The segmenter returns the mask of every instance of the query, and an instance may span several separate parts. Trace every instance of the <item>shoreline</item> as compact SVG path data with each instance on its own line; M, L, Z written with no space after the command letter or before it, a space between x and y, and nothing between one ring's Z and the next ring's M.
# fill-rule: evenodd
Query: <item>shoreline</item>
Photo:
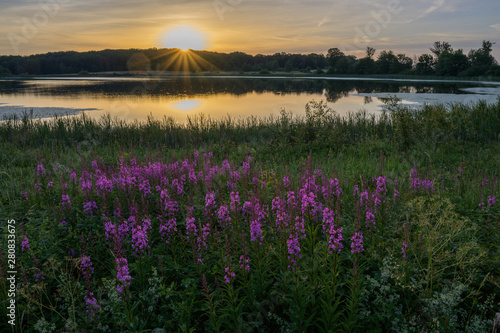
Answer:
M452 77L424 76L420 77L415 75L408 76L388 75L319 75L300 73L280 73L268 74L250 73L246 74L229 72L225 73L203 73L186 75L181 73L150 72L146 73L125 73L119 72L117 73L104 72L86 75L73 74L69 75L45 75L23 76L0 76L0 80L12 81L33 80L112 80L129 79L142 80L184 78L188 79L192 78L221 79L297 79L316 80L377 81L412 82L457 83L471 83L500 85L500 78L475 77L471 78Z

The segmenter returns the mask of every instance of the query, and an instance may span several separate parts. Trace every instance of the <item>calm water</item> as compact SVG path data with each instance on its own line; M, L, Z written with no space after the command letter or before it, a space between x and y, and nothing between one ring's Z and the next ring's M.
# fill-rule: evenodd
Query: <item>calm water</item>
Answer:
M129 120L144 120L150 115L156 118L171 117L180 122L186 121L186 117L203 113L215 118L227 116L237 117L278 115L282 108L297 114L303 114L306 103L312 100L323 100L340 114L364 109L371 113L381 112L385 97L397 95L405 103L418 105L424 103L472 102L479 99L494 101L500 92L500 86L493 84L462 82L387 81L348 79L338 79L250 78L246 77L218 78L195 78L180 77L163 79L140 78L106 78L22 80L0 80L0 117L33 109L35 117L50 117L56 114L76 114L83 112L92 117L98 117L109 112L113 117Z

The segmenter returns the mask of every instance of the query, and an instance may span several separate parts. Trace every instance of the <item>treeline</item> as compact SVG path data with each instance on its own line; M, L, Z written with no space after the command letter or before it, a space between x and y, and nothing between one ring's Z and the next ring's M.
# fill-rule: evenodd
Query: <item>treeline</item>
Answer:
M222 53L207 51L196 51L184 52L177 49L145 49L111 50L80 52L70 51L24 56L0 56L0 76L13 75L36 75L88 73L93 72L115 72L159 70L164 71L216 72L220 71L243 72L258 72L262 74L280 71L290 72L295 71L319 74L391 74L453 76L487 76L500 77L500 67L491 53L494 42L483 41L481 48L472 50L466 55L462 49L454 50L448 42L436 42L430 49L431 53L413 57L384 50L375 58L376 49L367 46L365 57L359 59L352 55L347 55L337 48L330 48L326 55L313 53L307 54L276 53L272 55L250 55L242 52Z

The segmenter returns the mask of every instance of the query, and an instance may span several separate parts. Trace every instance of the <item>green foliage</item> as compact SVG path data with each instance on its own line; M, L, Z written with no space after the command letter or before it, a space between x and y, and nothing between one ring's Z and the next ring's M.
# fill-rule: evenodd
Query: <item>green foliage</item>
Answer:
M488 197L498 196L499 144L499 104L479 103L475 105L426 106L418 111L398 105L397 100L387 100L387 111L378 118L359 112L342 118L323 102L309 102L303 118L284 112L277 118L244 120L195 118L183 126L167 120L130 124L113 121L108 117L98 121L85 117L60 118L41 122L26 118L0 123L0 183L4 190L0 198L0 218L14 218L24 225L18 229L18 238L29 237L30 252L19 251L19 327L26 331L111 332L117 331L244 332L349 332L484 332L491 328L493 316L499 305L499 205L488 204ZM122 165L181 164L195 152L214 153L213 161L200 159L195 171L204 172L226 159L237 172L250 153L252 157L249 178L236 181L242 202L256 200L267 206L262 245L250 241L250 215L233 213L234 232L218 231L229 239L214 235L203 254L204 265L196 265L196 249L186 237L187 207L193 206L197 222L218 225L217 211L212 217L205 213L206 194L213 189L218 204L229 201L231 173L214 174L211 185L185 183L185 195L168 192L180 205L176 216L178 232L166 243L159 232L160 196L151 177L152 196L145 200L138 189L126 191L115 189L106 195L82 192L79 179L85 171L93 175L93 185L97 180L92 160L103 173L116 174ZM287 234L283 235L276 228L277 216L271 200L302 184L306 175L314 175L318 188L315 200L335 211L335 222L344 232L342 252L330 251L322 219L305 212L304 238L300 239L301 256L294 271L288 268ZM118 205L125 220L134 205L152 224L149 253L136 257L129 239L123 242L122 251L127 254L131 278L129 302L117 291L115 253L107 242L102 214L88 215L82 204L95 197L100 211L112 219ZM365 211L359 209L360 195L353 195L355 186L370 193L371 207L375 206L373 194L380 176L386 177L387 191L376 211L376 231L365 232L365 252L352 254L349 239L357 228L366 228ZM84 251L93 260L94 272L92 286L98 305L96 321L89 319L85 305L86 285L80 259ZM321 187L336 177L344 193L338 198L322 198ZM250 273L239 267L239 259L246 246L250 260ZM227 262L237 274L229 284L223 281ZM71 195L72 212L63 210L61 194ZM43 271L46 279L34 282L34 274ZM44 164L46 175L37 175L37 164ZM431 187L418 187L422 180L432 181ZM4 296L5 280L0 280L0 295ZM402 257L402 243L407 241L406 258ZM288 177L292 188L285 188L284 177ZM66 226L58 224L64 216L69 221ZM5 236L1 236L0 245L4 250ZM76 183L71 180L73 170L77 176ZM38 193L34 184L41 184Z

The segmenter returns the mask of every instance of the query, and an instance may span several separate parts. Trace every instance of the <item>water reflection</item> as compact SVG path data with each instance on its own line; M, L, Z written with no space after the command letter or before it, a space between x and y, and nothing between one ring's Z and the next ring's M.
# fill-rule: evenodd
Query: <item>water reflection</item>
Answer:
M99 116L106 113L125 119L145 119L149 114L161 118L166 115L183 122L187 114L192 115L204 113L213 117L222 117L228 115L246 117L250 115L260 116L277 115L282 108L297 114L303 114L305 104L312 100L326 100L333 109L342 114L362 108L373 113L380 112L383 101L377 97L357 95L378 93L445 94L463 94L462 88L477 87L479 84L442 82L411 82L350 80L314 80L295 78L284 79L262 78L199 78L179 77L177 78L103 78L62 80L0 80L0 103L7 103L1 107L6 108L10 105L23 105L27 110L31 107L88 109L96 108L101 111L87 112L91 116Z
M190 111L195 109L201 105L201 101L197 99L192 100L188 99L181 101L173 104L172 106L180 110L186 111Z

